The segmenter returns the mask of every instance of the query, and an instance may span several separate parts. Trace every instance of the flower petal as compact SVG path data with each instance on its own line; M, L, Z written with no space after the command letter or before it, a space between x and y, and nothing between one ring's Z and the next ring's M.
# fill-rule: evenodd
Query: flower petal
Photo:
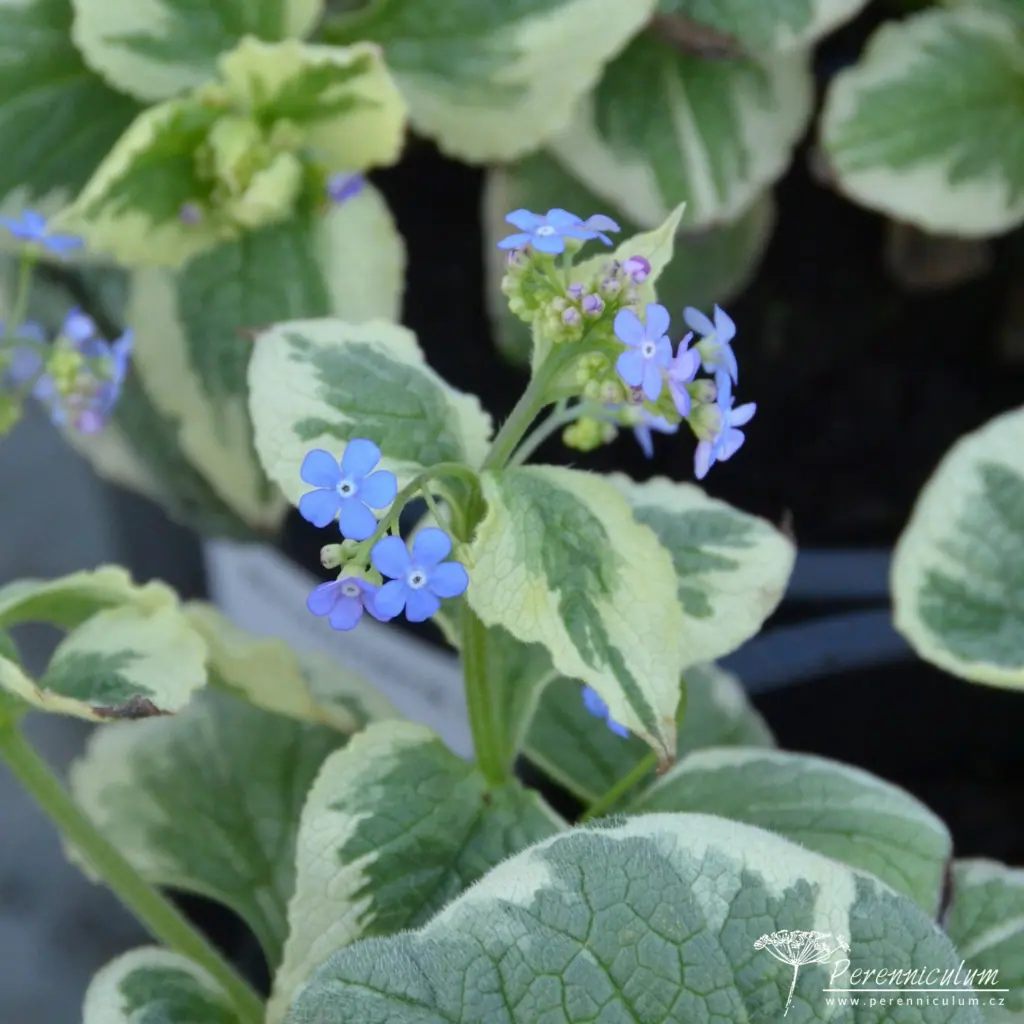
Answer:
M643 379L644 373L644 361L640 352L634 349L630 349L620 354L616 362L616 370L623 381L633 388L639 386Z
M651 360L660 368L667 369L672 359L672 346L668 337L663 335L655 341L655 353Z
M611 732L623 738L629 738L629 732L626 727L609 716L606 719L606 723Z
M544 253L554 255L563 253L565 249L565 243L563 237L559 234L551 235L534 235L531 239L531 243L536 250Z
M331 523L337 515L341 504L341 499L335 490L318 489L305 494L300 498L298 508L301 516L316 527L324 527Z
M561 208L553 208L548 210L545 219L548 224L559 229L571 226L577 226L582 224L582 220L579 216Z
M329 622L332 628L342 631L351 630L357 625L363 613L363 603L358 597L344 596L337 603L329 616Z
M730 345L723 345L720 354L720 362L728 372L734 382L738 383L738 365L734 351Z
M357 479L361 479L370 473L381 459L381 451L375 443L365 438L356 438L349 441L341 460L341 472L343 476Z
M411 564L409 553L405 544L399 536L389 536L382 539L375 544L371 551L371 561L373 565L382 575L394 578L403 578Z
M497 243L497 247L503 250L516 249L525 245L531 241L533 235L525 233L518 233L507 237Z
M646 306L645 314L646 336L653 340L659 338L668 331L671 320L669 312L663 305L653 303Z
M336 487L341 478L341 472L337 460L327 451L320 449L314 449L307 453L303 461L300 471L300 476L303 481L316 487L331 488Z
M724 410L730 409L732 405L732 389L731 380L728 373L720 371L715 374L715 382L717 390L716 402L719 407Z
M727 345L736 336L736 327L734 322L730 316L716 304L714 307L714 325L716 337L723 345Z
M601 232L607 231L616 232L622 231L620 225L609 217L602 214L595 214L586 219L584 226L592 231Z
M583 702L587 711L593 716L603 718L608 714L608 706L601 696L591 686L584 686L582 693Z
M674 377L670 375L668 381L669 390L675 407L680 416L685 418L689 415L692 408L692 399L685 385L678 382Z
M726 461L732 457L742 446L745 440L745 434L740 430L730 428L725 431L716 444L715 456L718 461Z
M330 614L339 599L340 580L336 580L318 585L309 595L306 602L308 610L316 616L322 616Z
M731 427L740 427L750 422L756 412L757 407L757 403L746 403L731 410L729 419Z
M643 365L643 392L648 401L655 402L661 394L663 384L663 376L662 372L653 360L646 360Z
M700 480L704 478L715 461L714 447L712 443L708 441L700 441L696 447L694 458L695 474L696 478Z
M653 458L653 441L650 427L645 424L634 426L634 435L643 453L647 459Z
M684 318L687 325L694 330L705 336L713 334L715 330L714 325L710 319L699 310L693 307L686 307L684 310Z
M406 618L411 622L422 622L433 616L440 608L441 600L426 588L417 590L410 590L407 595L405 610Z
M375 515L363 502L360 497L341 499L339 526L341 534L348 539L359 541L365 540L372 536L377 527L377 520Z
M680 343L680 347L675 356L668 370L669 378L682 384L692 381L701 365L701 358L699 353L694 349L685 350L684 343Z
M615 336L624 344L633 348L638 347L645 338L645 330L643 324L631 309L622 309L617 313L613 327Z
M427 527L420 531L414 539L412 550L412 561L417 565L423 568L433 567L448 557L451 551L451 540L443 530L435 527Z
M383 585L374 598L374 609L381 621L388 621L400 614L405 607L408 594L412 593L403 580L391 580Z
M375 509L383 509L393 502L397 493L397 480L394 474L387 470L380 470L364 477L359 490L359 498L369 507Z
M544 218L543 216L521 208L510 213L505 217L505 221L525 232L531 232L544 223Z
M427 586L438 598L454 598L464 593L468 586L469 582L468 574L464 566L460 563L452 561L437 565L429 573Z

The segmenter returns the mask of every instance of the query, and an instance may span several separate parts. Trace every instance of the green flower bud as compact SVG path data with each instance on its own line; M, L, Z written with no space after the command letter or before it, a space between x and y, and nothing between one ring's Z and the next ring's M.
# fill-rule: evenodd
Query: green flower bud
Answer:
M626 401L626 394L625 389L622 384L618 379L608 379L601 384L598 396L598 400L603 404L608 405L617 405Z
M320 554L321 565L326 569L332 569L340 567L344 563L343 544L330 544L322 547Z
M562 435L563 443L569 448L584 452L592 451L614 439L617 432L612 424L588 417L581 417L580 419L566 427Z

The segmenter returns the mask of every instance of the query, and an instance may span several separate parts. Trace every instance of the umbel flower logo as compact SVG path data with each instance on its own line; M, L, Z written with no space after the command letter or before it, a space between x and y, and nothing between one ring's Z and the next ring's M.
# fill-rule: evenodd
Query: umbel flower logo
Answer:
M778 960L793 967L793 975L785 1007L784 1016L788 1013L791 1004L800 967L809 964L828 962L839 951L848 952L850 948L848 942L843 936L815 931L791 930L783 930L760 936L754 943L754 949L765 949Z

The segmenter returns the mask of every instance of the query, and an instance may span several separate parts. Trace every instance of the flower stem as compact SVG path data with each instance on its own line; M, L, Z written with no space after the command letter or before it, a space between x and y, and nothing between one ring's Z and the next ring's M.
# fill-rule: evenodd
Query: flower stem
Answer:
M0 723L0 754L20 783L38 803L64 837L84 858L91 868L156 939L172 950L190 959L205 969L233 1000L241 1024L261 1024L264 1012L262 1000L221 955L156 888L149 884L103 835L75 803L52 770L36 752L12 722Z
M24 321L27 312L31 287L32 272L37 258L30 250L24 250L21 255L19 261L19 268L16 293L11 315L10 336L16 337L19 329Z
M505 744L493 699L486 657L487 632L485 626L465 601L461 611L462 644L461 650L468 711L478 766L485 778L493 785L500 785L508 781L511 773L511 765L505 755Z

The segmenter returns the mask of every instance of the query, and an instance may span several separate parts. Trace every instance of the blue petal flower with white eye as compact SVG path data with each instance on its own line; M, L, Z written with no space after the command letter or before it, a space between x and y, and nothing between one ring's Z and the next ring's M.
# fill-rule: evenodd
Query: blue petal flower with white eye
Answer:
M615 368L624 382L631 387L641 387L646 400L657 401L662 389L664 371L668 368L672 355L671 343L666 335L670 322L670 317L666 307L658 304L649 304L645 312L646 322L642 322L631 309L622 309L617 313L614 323L614 334L628 349L619 355Z
M738 428L748 423L753 417L756 411L756 403L749 403L733 408L734 400L731 391L731 383L729 374L720 371L716 376L716 382L718 389L717 404L721 415L721 427L713 440L703 440L698 443L695 453L695 474L698 479L703 479L715 463L727 461L741 448L745 440L744 432Z
M523 209L516 210L506 216L505 220L519 229L518 233L508 236L496 245L502 250L515 249L530 245L539 252L556 255L564 252L566 238L584 241L598 238L610 246L612 241L602 232L621 230L616 223L604 215L594 215L585 222L578 216L560 208L555 208L542 215Z
M653 455L653 445L652 430L667 435L677 434L680 424L671 424L664 417L651 414L645 408L640 411L644 419L633 427L634 436L647 459L651 459Z
M385 621L395 617L403 611L410 622L422 622L434 615L440 608L441 599L454 598L466 591L469 581L465 567L456 561L445 561L451 551L451 540L444 531L435 527L427 527L418 532L413 542L411 555L405 543L397 536L386 537L376 543L371 552L372 565L383 575L392 578L380 588L375 600L376 614Z
M589 686L584 686L582 692L583 700L586 710L595 717L604 719L610 731L623 738L628 738L629 732L627 728L612 718L607 704L594 689Z
M0 217L0 224L4 225L14 237L27 242L39 244L55 254L61 256L83 244L81 238L69 235L49 234L46 219L35 211L25 210L20 218Z
M307 607L311 613L317 616L326 616L332 628L341 631L351 630L357 625L365 610L376 618L381 619L375 608L375 598L380 589L362 578L349 576L319 585L310 594L307 600Z
M381 452L377 445L367 439L357 438L348 442L340 463L329 453L321 449L312 450L306 455L300 470L301 480L317 488L301 496L298 508L302 517L317 527L324 527L338 517L341 535L357 541L365 540L372 536L377 527L377 518L372 509L384 509L393 502L397 493L397 481L393 473L386 470L372 471L381 459Z
M714 322L694 307L685 307L684 318L688 326L702 335L702 339L695 347L700 352L704 371L714 374L721 370L727 371L733 383L738 383L738 367L731 343L736 334L735 322L717 305L714 305Z
M676 409L683 418L688 416L692 407L691 395L685 385L693 381L701 364L701 356L697 350L688 348L689 343L693 336L691 331L680 341L678 349L669 366L666 374L670 394Z

